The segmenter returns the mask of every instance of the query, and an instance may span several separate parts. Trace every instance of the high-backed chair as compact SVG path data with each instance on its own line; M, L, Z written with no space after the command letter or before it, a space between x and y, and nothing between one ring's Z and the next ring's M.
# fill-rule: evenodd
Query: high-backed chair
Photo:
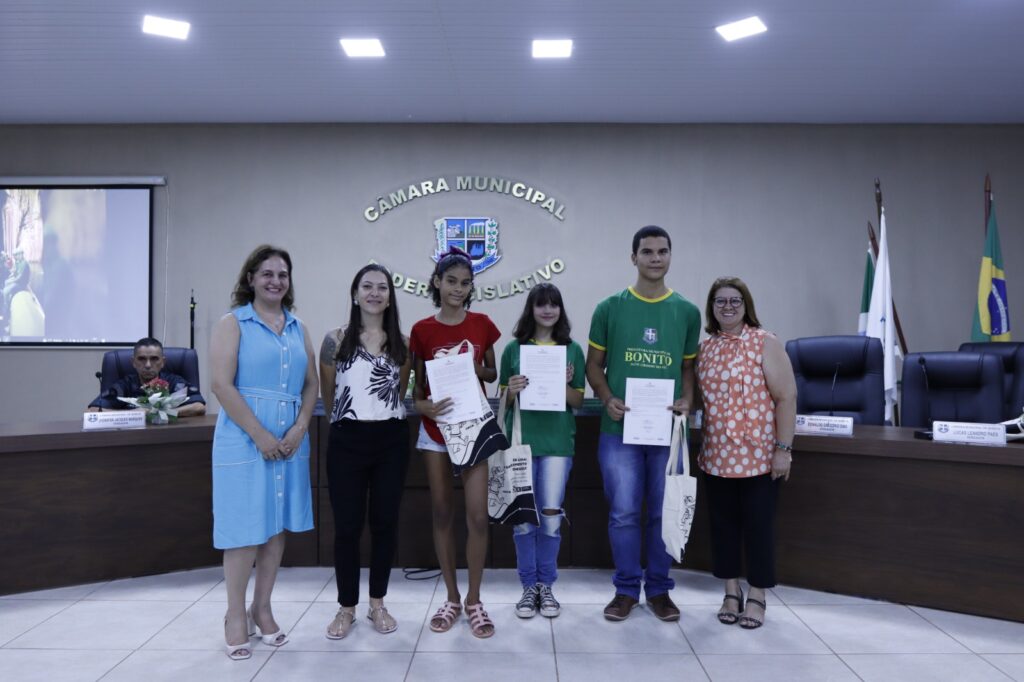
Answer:
M1024 343L1018 342L996 342L974 343L969 342L961 344L959 352L990 353L1001 357L1004 374L1004 395L1003 416L1004 420L1020 416L1024 410Z
M1001 359L994 354L959 352L910 353L904 361L902 377L901 425L912 427L928 427L936 420L994 423L1002 422L1003 406L1003 369Z
M884 418L883 358L881 342L875 338L853 335L798 338L787 342L786 349L793 367L797 385L797 413L802 414L848 416L853 418L855 423L882 425Z
M176 347L163 347L165 359L164 370L182 377L191 385L199 389L200 385L198 357L195 350ZM111 385L127 374L136 371L132 365L134 349L129 348L105 352L102 362L101 371L97 373L100 383L100 395L104 394Z

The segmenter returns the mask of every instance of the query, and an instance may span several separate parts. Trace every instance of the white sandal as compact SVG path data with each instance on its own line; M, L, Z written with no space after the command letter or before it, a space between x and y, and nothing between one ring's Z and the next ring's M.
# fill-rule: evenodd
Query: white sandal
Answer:
M263 633L262 629L255 621L250 609L248 615L256 633L264 644L275 647L281 647L289 641L288 635L280 629L272 633Z
M233 661L240 661L252 658L252 647L248 638L246 642L238 645L225 644L226 655ZM225 633L225 639L226 637L227 615L224 619Z

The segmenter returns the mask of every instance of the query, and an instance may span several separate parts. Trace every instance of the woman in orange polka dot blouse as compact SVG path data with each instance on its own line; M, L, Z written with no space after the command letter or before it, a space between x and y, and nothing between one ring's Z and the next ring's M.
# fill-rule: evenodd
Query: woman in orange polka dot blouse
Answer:
M705 407L702 449L697 461L704 475L709 505L714 576L725 580L725 597L717 618L724 624L753 629L762 626L765 616L765 589L775 586L774 555L774 519L779 482L789 479L796 407L796 383L789 359L777 337L761 328L748 287L737 277L723 277L713 282L706 303L707 339L701 343L697 364L697 376ZM749 592L746 602L738 580L741 574L741 543L746 551Z

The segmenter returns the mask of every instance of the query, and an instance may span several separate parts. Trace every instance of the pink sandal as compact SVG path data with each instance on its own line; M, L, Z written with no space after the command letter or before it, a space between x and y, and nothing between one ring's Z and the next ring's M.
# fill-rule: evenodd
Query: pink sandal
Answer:
M487 613L484 609L482 602L478 602L477 604L471 605L467 603L465 607L470 623L471 631L474 637L483 639L493 636L495 629L494 624ZM489 630L485 629L489 626Z
M432 617L430 623L430 628L432 632L443 633L449 631L453 626L455 622L461 614L462 610L462 606L457 602L445 601L442 605Z

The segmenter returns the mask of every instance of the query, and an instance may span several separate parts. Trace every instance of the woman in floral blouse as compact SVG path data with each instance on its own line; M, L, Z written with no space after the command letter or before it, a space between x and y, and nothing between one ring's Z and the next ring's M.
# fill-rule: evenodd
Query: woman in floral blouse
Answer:
M351 311L348 326L328 332L321 347L319 365L323 398L331 405L327 455L329 492L335 520L335 567L340 608L325 634L330 639L342 639L350 633L356 622L356 606L359 600L360 538L368 507L372 543L370 567L368 618L377 632L384 634L397 630L397 623L383 605L395 550L399 507L409 455L409 434L403 401L410 370L409 342L401 334L396 298L390 273L381 265L370 264L358 271L351 285Z

